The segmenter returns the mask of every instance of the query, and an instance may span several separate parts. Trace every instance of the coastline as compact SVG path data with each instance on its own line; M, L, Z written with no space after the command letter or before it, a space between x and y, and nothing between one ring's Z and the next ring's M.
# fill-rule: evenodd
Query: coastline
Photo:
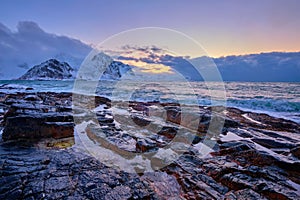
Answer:
M159 199L167 196L171 198L187 198L238 199L242 197L249 199L276 199L280 198L291 199L296 199L300 197L299 162L300 144L300 125L291 121L277 118L268 115L242 111L236 108L208 107L200 107L193 113L194 108L185 116L180 105L155 102L130 102L129 104L119 103L112 106L109 99L102 97L91 97L83 96L80 100L84 103L92 100L94 111L90 113L84 113L78 107L72 110L71 93L46 93L42 93L1 95L1 106L5 106L4 110L9 111L3 118L4 135L15 134L15 139L6 137L5 141L0 143L1 180L3 184L1 188L1 198L15 197L20 198L78 198L99 199L110 198L125 199L136 198ZM144 157L144 161L148 160L152 165L140 164L135 172L128 172L110 166L90 151L94 148L97 153L100 139L108 142L110 151L116 153L115 148L132 153L133 157L126 157L128 161L138 156L151 155L171 143L170 148L173 154L178 153L178 157L157 170L149 171L147 167L152 166L154 162L162 162L162 157ZM28 118L34 131L40 130L40 126L33 127L34 120L44 123L51 122L47 128L54 126L62 132L54 135L39 134L38 142L31 137L30 131L18 134L6 130L22 130L26 126L15 127L9 122L19 117ZM209 137L207 133L211 119L212 110L217 112L218 116L225 122L220 134ZM182 148L186 143L179 140L173 143L174 137L179 134L179 130L196 130L193 140L187 148ZM151 134L142 134L134 129L122 126L122 119L128 124L130 119L138 127L149 131L156 130L159 126L159 132ZM91 130L84 133L78 131L78 119L85 121L97 120L102 131L93 127L93 124L87 124L83 130ZM201 156L201 145L206 141L215 142L211 152L205 156ZM72 137L76 138L67 145L53 145L53 141L57 141ZM76 116L73 133L70 128L68 116ZM91 146L87 147L82 135L91 141ZM195 129L193 122L199 122L199 126ZM117 105L118 112L110 110ZM46 142L50 137L52 144ZM160 110L164 110L165 114L161 115ZM159 117L163 118L165 122L160 121ZM30 104L40 106L31 107ZM19 140L20 135L24 140Z

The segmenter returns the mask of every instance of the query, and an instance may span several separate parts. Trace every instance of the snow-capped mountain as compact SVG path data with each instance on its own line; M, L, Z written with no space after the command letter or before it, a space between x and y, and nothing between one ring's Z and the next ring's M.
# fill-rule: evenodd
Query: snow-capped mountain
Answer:
M131 71L131 67L128 65L118 61L114 61L108 56L103 55L105 54L100 53L95 56L93 61L84 65L85 69L78 73L78 69L73 69L69 64L65 62L61 62L55 59L51 59L44 62L31 68L22 76L17 79L22 80L71 80L77 78L77 73L81 74L79 78L84 79L90 80L99 79L97 76L98 72L100 74L101 70L105 70L104 71L101 77L102 80L117 80L121 78L124 74Z
M69 64L65 62L61 62L55 59L51 59L33 67L29 70L22 76L18 79L21 80L57 80L72 79L73 77L73 69Z
M113 61L109 66L104 72L101 78L101 79L108 80L113 80L120 79L125 73L130 72L131 72L132 68L128 65L118 61Z
M98 80L99 78L102 80L117 80L121 78L126 72L131 73L132 71L132 67L128 65L121 62L115 61L109 56L102 52L92 52L86 59L82 64L82 65L78 71L77 76L75 76L79 79L88 80Z

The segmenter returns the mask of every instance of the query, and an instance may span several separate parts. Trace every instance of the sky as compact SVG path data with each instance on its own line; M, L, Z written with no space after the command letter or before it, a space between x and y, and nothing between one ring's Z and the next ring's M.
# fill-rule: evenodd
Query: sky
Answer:
M216 57L224 56L277 51L300 51L300 0L229 0L225 1L215 0L208 1L194 0L85 0L28 0L24 1L20 0L2 0L0 3L0 22L12 30L16 30L16 27L19 21L34 21L44 30L48 32L71 37L78 39L88 44L96 45L113 35L126 30L143 27L159 27L173 29L188 35L201 44L209 56ZM197 52L192 52L190 56L197 57Z

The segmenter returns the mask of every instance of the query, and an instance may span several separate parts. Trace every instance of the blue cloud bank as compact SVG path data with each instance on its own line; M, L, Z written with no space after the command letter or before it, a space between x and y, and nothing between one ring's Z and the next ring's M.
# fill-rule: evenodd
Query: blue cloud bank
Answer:
M16 32L13 32L4 25L0 23L0 78L5 79L16 78L23 74L28 68L52 58L56 58L62 61L68 61L72 65L76 65L73 67L78 67L87 54L91 51L92 48L78 40L65 36L61 36L54 34L48 33L43 30L34 22L23 21L18 23Z

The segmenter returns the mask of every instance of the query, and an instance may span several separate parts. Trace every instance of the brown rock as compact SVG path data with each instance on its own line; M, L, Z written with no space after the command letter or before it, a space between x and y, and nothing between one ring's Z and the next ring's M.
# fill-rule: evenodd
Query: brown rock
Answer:
M149 125L151 122L151 120L147 119L144 117L137 115L132 115L131 117L134 123L138 125L138 126L142 126L141 127Z
M48 115L43 115L33 116L23 115L12 117L7 117L5 120L5 125L2 137L5 141L9 140L24 139L31 139L50 138L48 137L56 138L73 137L74 133L74 123L70 119L73 117L69 115L59 115L55 116L52 114Z
M177 129L174 127L164 127L156 134L161 135L162 135L168 138L168 139L172 139L176 136L177 132Z
M295 156L300 159L300 146L298 146L296 147L292 149L291 148L291 153Z

